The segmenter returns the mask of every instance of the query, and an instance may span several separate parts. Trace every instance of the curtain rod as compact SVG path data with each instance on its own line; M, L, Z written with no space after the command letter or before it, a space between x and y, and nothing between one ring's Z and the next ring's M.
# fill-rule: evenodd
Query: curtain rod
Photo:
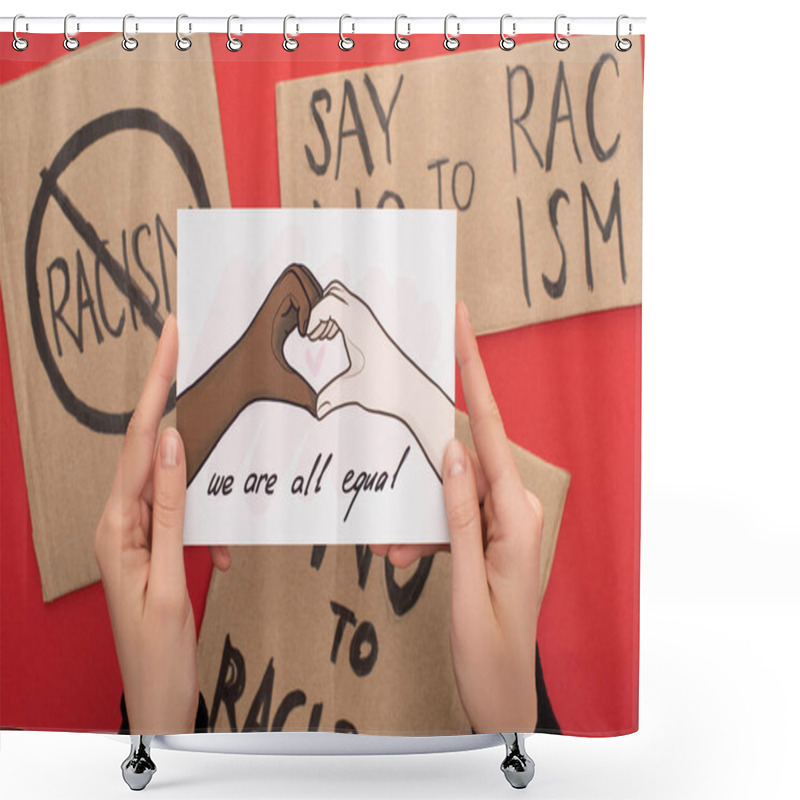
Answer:
M397 20L393 17L366 17L346 15L340 23L340 17L320 17L292 16L288 24L288 32L293 35L305 33L340 33L351 34L394 34L396 22L400 34L407 37L416 34L444 34L445 17L400 16ZM575 34L616 35L617 17L574 17L559 15L558 30L561 35ZM500 17L461 17L451 15L448 26L449 35L500 34ZM89 32L107 33L122 32L122 17L84 17L70 14L68 32L72 35ZM284 17L243 17L236 17L231 30L238 35L255 34L284 34ZM505 15L504 32L509 36L538 33L554 33L555 17L518 17ZM126 28L128 34L176 32L176 17L140 17L130 16ZM17 34L64 33L65 17L21 17L17 20ZM183 15L180 24L182 33L227 33L229 17L203 17ZM646 17L623 17L620 30L621 35L636 35L644 33ZM13 17L0 17L0 31L12 32Z

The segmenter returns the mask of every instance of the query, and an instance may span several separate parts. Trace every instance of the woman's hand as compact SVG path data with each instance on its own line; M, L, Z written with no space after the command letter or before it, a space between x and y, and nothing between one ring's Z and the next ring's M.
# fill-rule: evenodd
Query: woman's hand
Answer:
M122 677L131 733L145 734L193 732L198 700L198 686L195 621L186 583L183 554L183 525L186 488L186 462L182 440L175 429L165 429L156 448L159 425L176 370L178 341L174 316L166 320L148 377L128 429L107 502L95 535L94 548L104 587ZM227 548L214 548L211 555L216 565L225 570L231 562Z
M445 453L442 474L452 557L451 651L458 691L467 716L476 732L534 732L537 720L535 668L540 550L544 513L538 498L523 488L484 369L466 307L459 302L456 313L456 352L470 425L477 452L473 456L459 441L451 441ZM388 555L396 566L405 566L443 546L402 545L376 546L371 549L379 555Z

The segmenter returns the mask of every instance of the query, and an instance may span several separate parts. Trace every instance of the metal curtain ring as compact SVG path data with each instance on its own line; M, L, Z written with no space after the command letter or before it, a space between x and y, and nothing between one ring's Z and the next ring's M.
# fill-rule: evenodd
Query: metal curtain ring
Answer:
M237 52L243 48L243 40L233 36L231 32L231 24L234 19L239 19L238 15L232 15L228 17L227 26L227 40L226 47L231 52ZM240 24L240 32L242 31L242 27Z
M512 18L512 14L503 14L500 19L500 40L499 47L505 51L509 51L515 48L515 40L511 37L505 35L504 30L504 23L506 19ZM516 24L512 21L512 34L516 34Z
M284 17L283 32L284 38L283 47L287 52L292 52L298 49L299 45L299 39L289 36L288 31L288 21L297 19L292 15L288 15ZM299 25L296 29L299 30Z
M343 24L345 19L353 19L349 14L345 14L340 17L339 24L339 46L341 50L346 51L352 50L355 44L354 40L352 38L344 36L343 31ZM355 29L355 25L353 22L352 27L353 33Z
M615 44L616 49L621 52L625 52L631 49L633 43L628 39L620 37L620 22L624 19L629 19L628 15L621 15L617 18L616 27L616 36L617 40ZM628 30L629 36L632 31L630 22L628 25L629 31Z
M444 20L444 42L443 42L445 49L452 51L456 50L460 45L459 39L457 38L460 32L460 22L456 21L456 36L454 37L450 36L448 30L448 24L450 19L457 19L456 14L447 14Z
M555 17L554 28L554 48L561 52L565 51L569 48L570 44L568 39L560 36L558 30L558 24L560 19L565 19L568 17L564 14L560 14ZM568 20L567 25L567 35L570 35L570 23Z
M122 40L121 45L123 49L129 52L135 50L138 46L138 40L135 38L127 35L127 21L135 16L131 14L127 14L123 17L122 26ZM138 29L138 24L135 28Z
M68 24L70 19L76 19L76 14L67 14L64 19L64 40L63 45L66 50L73 51L79 47L79 43L78 39L70 35L68 31ZM76 23L76 32L80 31L79 23Z
M188 14L179 14L176 19L176 40L175 45L178 50L183 51L187 51L192 45L191 39L185 36L181 33L180 26L181 20L188 18ZM191 22L189 25L189 31L191 34Z
M18 14L14 16L12 24L12 32L13 36L12 45L15 50L20 52L26 50L29 44L27 39L19 37L17 33L17 23L19 19L25 19L24 15ZM27 30L27 23L26 28Z
M394 45L397 50L404 51L408 49L411 43L409 38L400 36L399 31L399 23L400 19L407 19L406 15L402 14L395 17L395 40ZM408 34L410 34L410 23L407 23L408 30Z

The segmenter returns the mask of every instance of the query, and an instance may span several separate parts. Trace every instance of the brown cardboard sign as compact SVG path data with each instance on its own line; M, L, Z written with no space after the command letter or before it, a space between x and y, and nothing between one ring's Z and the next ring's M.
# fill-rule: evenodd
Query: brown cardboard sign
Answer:
M445 735L469 733L471 729L460 702L454 678L449 641L450 593L450 554L438 553L399 571L386 559L373 557L368 546L231 546L232 564L227 573L213 572L198 645L199 683L208 707L210 731L327 731L401 735ZM547 584L570 475L516 446L512 447L525 486L538 495L546 512L543 538L541 596ZM457 412L457 437L470 444L466 415Z
M614 49L615 37L575 37L566 53L554 50L551 40L518 46L509 53L496 48L310 77L278 84L276 95L282 206L446 208L458 209L458 296L466 301L479 334L641 302L642 136L642 51L640 37L632 37L633 47L623 54Z
M118 36L101 40L0 88L0 123L3 224L0 270L13 380L36 553L46 602L99 579L92 544L131 413L146 376L164 318L175 309L177 208L230 205L214 73L208 36L194 36L191 51L177 52L172 36L148 36L133 53L120 49Z

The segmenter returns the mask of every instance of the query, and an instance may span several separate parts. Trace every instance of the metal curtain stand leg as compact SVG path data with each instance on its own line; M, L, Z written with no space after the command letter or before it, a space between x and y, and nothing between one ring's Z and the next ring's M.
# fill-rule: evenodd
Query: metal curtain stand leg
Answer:
M525 789L535 775L535 765L533 760L525 751L523 734L515 733L502 733L506 748L506 756L501 765L501 769L510 785L516 789Z
M121 764L123 779L132 790L142 790L148 785L157 768L150 755L150 746L153 735L131 735L131 749L129 755ZM535 763L526 752L523 735L516 733L503 733L502 736L506 746L506 756L501 765L501 769L510 785L518 789L526 788L535 775Z
M144 789L149 783L157 768L150 755L150 746L153 735L137 735L131 734L131 749L127 758L122 762L121 767L123 779L131 789L136 791Z

